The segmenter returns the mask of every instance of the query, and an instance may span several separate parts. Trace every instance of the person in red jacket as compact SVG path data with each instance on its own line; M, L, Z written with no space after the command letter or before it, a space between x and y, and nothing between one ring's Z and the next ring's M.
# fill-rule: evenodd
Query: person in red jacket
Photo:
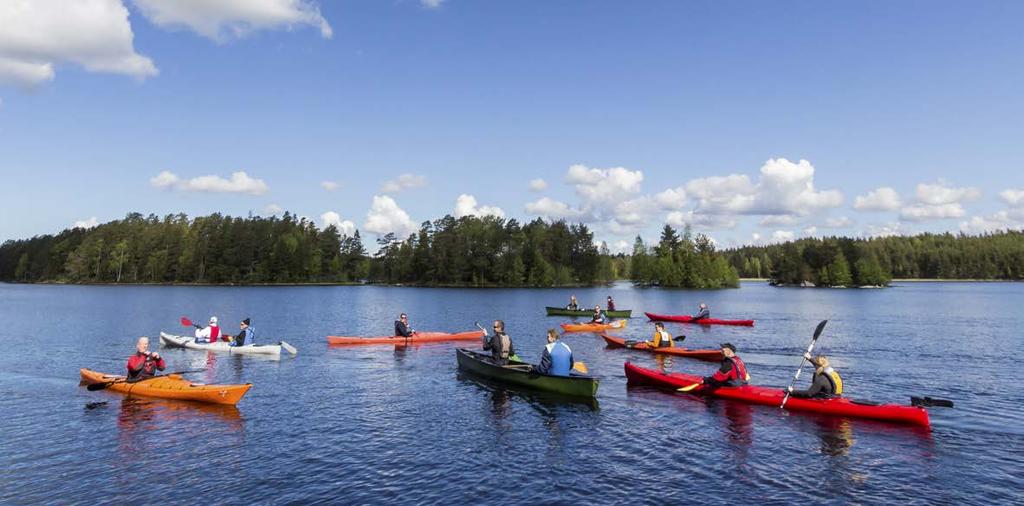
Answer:
M721 348L724 358L720 367L712 376L704 378L704 384L713 387L720 387L724 386L735 387L745 385L750 380L744 362L735 354L736 348L732 343L722 343Z
M164 360L158 353L149 351L149 341L148 337L140 337L137 342L136 351L127 361L127 380L131 382L155 376L157 370L163 371L167 365Z

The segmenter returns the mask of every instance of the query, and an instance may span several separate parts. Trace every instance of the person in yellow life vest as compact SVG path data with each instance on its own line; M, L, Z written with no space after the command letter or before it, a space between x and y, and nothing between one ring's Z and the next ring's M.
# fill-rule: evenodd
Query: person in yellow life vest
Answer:
M813 398L826 399L841 396L843 392L843 383L841 378L837 372L831 367L829 361L826 356L820 355L813 357L808 353L803 356L816 367L812 380L811 387L805 390L794 390L792 386L788 387L791 396L801 398Z
M662 322L655 322L655 331L653 341L646 342L647 346L654 348L667 347L673 347L674 345L672 336L666 331Z

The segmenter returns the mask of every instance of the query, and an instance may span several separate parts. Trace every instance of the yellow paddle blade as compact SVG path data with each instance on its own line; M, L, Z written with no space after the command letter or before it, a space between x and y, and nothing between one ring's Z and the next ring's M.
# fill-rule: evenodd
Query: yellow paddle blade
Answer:
M703 383L695 383L690 385L682 387L677 389L677 391L682 392L688 392L694 389L702 384Z
M573 369L582 374L586 374L589 372L587 366L582 362L576 361L573 365Z

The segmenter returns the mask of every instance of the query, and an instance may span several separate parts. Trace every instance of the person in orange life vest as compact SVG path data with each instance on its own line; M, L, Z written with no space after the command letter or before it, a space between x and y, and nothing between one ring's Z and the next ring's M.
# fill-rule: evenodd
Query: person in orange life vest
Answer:
M218 320L216 316L211 316L209 322L208 326L204 328L200 328L196 325L197 329L195 333L196 338L195 343L216 343L220 337L220 330L218 324Z
M713 375L704 378L704 384L714 387L720 387L724 386L735 387L745 385L749 379L745 365L741 359L735 354L736 348L732 343L722 343L721 348L724 358L720 367Z
M805 390L794 390L791 385L787 389L792 397L805 398L813 398L826 399L841 396L843 392L843 383L841 378L838 373L831 367L826 356L822 355L811 357L809 353L805 353L804 358L813 364L816 368L813 375L811 387Z
M672 336L665 330L663 322L655 322L655 332L653 340L646 342L647 346L654 348L667 347L673 347L674 345ZM681 339L685 339L684 335Z
M158 353L149 351L149 337L140 337L137 342L136 348L137 352L129 358L126 365L128 381L135 381L155 376L157 370L161 371L165 369L166 365L165 361Z

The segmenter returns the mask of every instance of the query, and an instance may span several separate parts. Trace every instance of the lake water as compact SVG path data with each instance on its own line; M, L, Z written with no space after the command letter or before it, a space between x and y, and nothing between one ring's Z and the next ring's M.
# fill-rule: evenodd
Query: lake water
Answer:
M708 291L636 289L626 284L594 289L431 289L388 287L149 287L0 285L0 490L0 503L383 503L632 503L636 504L813 502L986 504L1020 502L1024 483L1024 402L1017 371L1024 348L1024 283L900 283L887 290L780 289L746 281L738 290ZM709 375L715 364L678 358L660 361L650 354L606 347L596 334L573 334L563 338L601 381L595 406L505 388L458 373L453 343L412 347L327 347L326 335L387 335L398 312L407 311L416 330L470 331L474 322L503 318L523 359L537 361L548 329L569 319L544 316L544 305L563 305L571 293L591 305L610 295L636 315L620 335L648 339L652 329L641 312L690 313L704 300L716 317L754 318L756 327L668 325L674 335L686 333L688 347L714 347L725 340L736 344L756 384L787 385L818 321L830 320L817 348L831 356L852 398L905 403L915 394L955 400L955 409L932 408L932 432L875 422L826 418L626 386L623 362ZM235 409L126 397L114 392L89 392L78 384L80 367L121 373L139 335L149 335L174 370L205 368L193 381L251 384L255 385ZM159 348L156 337L161 329L178 332L183 314L201 322L216 314L229 330L249 316L263 341L283 339L300 349L297 357L276 360Z

